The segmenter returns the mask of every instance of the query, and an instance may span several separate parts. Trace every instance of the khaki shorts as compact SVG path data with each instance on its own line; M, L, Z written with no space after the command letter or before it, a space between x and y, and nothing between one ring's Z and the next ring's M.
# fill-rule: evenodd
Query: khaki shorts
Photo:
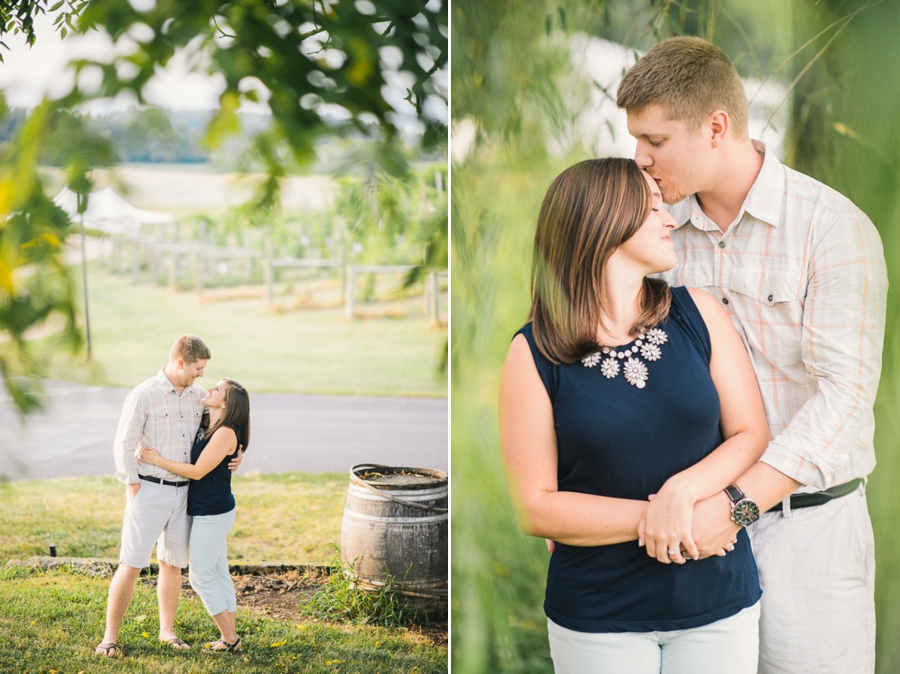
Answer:
M143 568L150 565L153 548L157 544L157 560L183 569L187 565L190 533L190 522L187 513L188 485L180 487L163 485L141 480L141 487L134 499L128 501L124 517L119 562L134 568Z
M875 624L874 582L875 570L873 532L867 508L864 486L860 486L857 491L820 506L793 510L787 517L780 513L767 513L748 529L758 567L763 594L761 602L759 674L872 674L874 670Z

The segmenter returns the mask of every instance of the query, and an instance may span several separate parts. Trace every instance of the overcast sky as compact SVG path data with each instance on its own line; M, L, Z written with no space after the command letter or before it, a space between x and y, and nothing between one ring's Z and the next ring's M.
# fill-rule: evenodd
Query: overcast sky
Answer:
M69 34L64 40L53 27L51 16L38 14L34 21L36 44L29 49L23 35L6 35L3 39L10 49L1 48L4 61L0 66L0 86L9 105L16 107L34 108L46 95L56 99L70 92L74 83L74 69L66 66L72 60L81 58L107 62L117 53L128 53L136 48L136 43L128 36L122 36L115 45L107 33L94 31L84 36ZM226 85L222 74L204 74L208 57L190 44L171 59L165 69L160 69L144 88L144 96L147 103L172 110L206 110L218 108L218 100ZM391 48L382 48L382 61L388 64L384 73L387 82L381 93L396 112L394 123L408 134L419 135L424 128L412 106L406 101L407 87L411 86L411 74L397 71L400 63L393 63ZM86 112L97 114L126 109L138 103L133 95L124 93L115 98L92 101L81 108ZM258 80L247 78L241 84L257 89L260 103L242 102L241 111L269 114L268 92ZM447 102L436 96L428 96L423 104L427 113L447 124ZM99 86L102 76L99 68L82 70L80 85L88 91L92 82ZM336 106L324 104L319 112L337 119L344 119L350 113ZM433 75L437 86L444 91L448 91L448 70L446 66ZM143 39L148 37L135 34L134 38ZM145 0L128 0L134 4Z
M6 35L3 40L11 49L2 51L4 61L0 66L0 86L4 91L9 104L18 107L34 107L47 94L54 98L70 92L74 82L74 72L65 65L74 58L89 58L106 61L117 50L127 49L130 39L121 40L117 48L106 33L93 32L84 36L70 34L64 41L52 25L52 18L39 14L35 19L36 44L30 48L25 43L24 35ZM181 52L172 59L167 67L154 77L145 89L146 99L152 104L171 109L194 109L204 110L218 107L218 98L226 85L221 75L211 76L188 71L189 55ZM95 112L125 108L135 104L135 99L123 99L94 102L90 109Z

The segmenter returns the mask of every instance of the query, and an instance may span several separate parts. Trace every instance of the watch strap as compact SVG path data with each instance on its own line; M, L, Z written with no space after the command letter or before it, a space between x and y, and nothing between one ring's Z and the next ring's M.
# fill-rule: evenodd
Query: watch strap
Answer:
M732 504L733 505L746 497L744 493L734 484L732 484L724 489Z

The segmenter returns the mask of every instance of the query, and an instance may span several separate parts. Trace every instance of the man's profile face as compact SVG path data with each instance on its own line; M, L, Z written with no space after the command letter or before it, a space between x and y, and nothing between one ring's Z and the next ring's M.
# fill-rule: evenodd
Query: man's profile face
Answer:
M664 108L660 104L643 109L638 113L628 112L628 131L637 141L634 161L658 183L665 204L673 204L701 190L705 181L704 170L709 164L706 159L711 147L702 127L698 130L690 130L683 121L669 119Z
M196 378L203 376L205 366L207 365L207 359L199 359L192 363L187 363L182 359L178 359L179 368L182 378L182 386L192 386Z

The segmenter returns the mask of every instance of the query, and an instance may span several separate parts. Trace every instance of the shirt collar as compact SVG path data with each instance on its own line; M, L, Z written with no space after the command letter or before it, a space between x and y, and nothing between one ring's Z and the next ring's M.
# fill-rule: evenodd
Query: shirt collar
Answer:
M763 165L742 206L742 211L746 212L757 219L770 225L777 227L781 221L784 201L785 183L785 171L784 167L772 152L767 152L764 144L759 141L753 141L755 147L764 157Z
M157 376L157 379L164 392L165 393L172 392L178 395L176 389L172 383L165 374L164 369L160 369Z
M763 142L753 140L754 148L764 156L763 164L742 205L740 216L745 212L765 223L777 227L781 221L784 197L785 168L773 153L767 152ZM699 229L708 230L719 229L716 225L705 217L695 195L691 195L669 207L669 212L678 224L676 229L692 221Z

